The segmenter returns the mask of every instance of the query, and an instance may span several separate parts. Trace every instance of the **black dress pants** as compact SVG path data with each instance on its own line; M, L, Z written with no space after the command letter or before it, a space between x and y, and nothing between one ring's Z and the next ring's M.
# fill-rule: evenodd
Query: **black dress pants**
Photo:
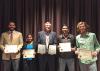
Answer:
M52 55L46 54L44 55L40 55L38 56L39 64L39 71L45 71L49 70L50 71L55 71L56 69L55 70L56 65L55 60L55 55ZM47 68L48 68L49 69L47 69Z
M22 71L37 71L37 63L35 59L31 60L23 60L22 63L23 67L22 65Z

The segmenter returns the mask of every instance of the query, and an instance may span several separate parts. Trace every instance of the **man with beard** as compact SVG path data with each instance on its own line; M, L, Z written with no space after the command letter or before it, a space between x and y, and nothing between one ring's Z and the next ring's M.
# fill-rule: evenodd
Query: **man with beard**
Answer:
M22 33L19 32L15 30L16 27L15 22L11 21L10 21L8 25L8 31L3 33L2 32L0 44L0 49L1 49L3 53L2 52L2 57L4 68L3 70L6 71L11 71L10 68L11 70L11 65L14 71L18 71L19 67L20 52L21 47L22 49L23 44L23 40ZM17 46L16 51L15 53L7 53L8 50L6 50L6 45L9 46L11 45L12 47L13 45Z

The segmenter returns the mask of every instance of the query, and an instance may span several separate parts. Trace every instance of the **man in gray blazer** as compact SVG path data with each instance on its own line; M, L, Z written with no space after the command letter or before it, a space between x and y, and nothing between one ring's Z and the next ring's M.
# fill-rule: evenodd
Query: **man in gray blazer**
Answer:
M38 44L42 44L46 46L45 49L46 47L46 53L44 54L39 54L38 58L39 62L39 65L40 69L39 67L40 71L46 71L47 67L49 71L55 71L55 55L52 55L48 54L49 45L53 45L57 43L56 37L56 33L52 31L51 30L51 23L50 22L46 22L44 25L44 31L40 31L38 34Z
M3 70L6 71L11 71L10 68L11 70L11 66L13 66L13 70L16 71L18 71L19 67L19 64L20 52L19 52L23 45L23 40L22 33L21 33L17 31L15 31L16 25L15 27L15 22L11 21L12 22L9 22L8 26L8 30L9 31L2 33L0 43L0 48L2 51L2 57L4 68ZM7 45L13 45L17 46L16 52L17 51L16 53L6 53L5 50L7 47L4 47Z

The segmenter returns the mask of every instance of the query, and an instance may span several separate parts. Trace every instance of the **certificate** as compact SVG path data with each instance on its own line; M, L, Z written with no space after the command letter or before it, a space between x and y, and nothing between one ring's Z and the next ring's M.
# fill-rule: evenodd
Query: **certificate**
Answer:
M69 42L65 43L59 43L59 48L60 46L59 51L62 52L71 52L71 43Z
M38 49L37 53L44 54L46 53L46 46L42 44L38 44Z
M50 55L56 54L56 45L49 45L49 46L48 54L52 54Z
M5 49L4 52L7 53L17 53L18 51L17 45L5 45Z
M79 48L78 51L79 53L78 58L81 60L91 60L92 58L92 52L93 51L89 50L83 48Z
M24 52L21 54L23 54L23 58L35 58L35 50L33 49L27 49L22 51Z

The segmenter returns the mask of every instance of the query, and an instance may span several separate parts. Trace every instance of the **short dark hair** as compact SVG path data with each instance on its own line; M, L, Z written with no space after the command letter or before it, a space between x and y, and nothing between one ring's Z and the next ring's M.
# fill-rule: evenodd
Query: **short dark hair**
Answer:
M62 27L63 29L63 26L67 26L68 30L69 28L70 27L65 24L63 24Z
M8 25L11 23L14 23L16 27L16 22L14 21L10 21L9 20Z

